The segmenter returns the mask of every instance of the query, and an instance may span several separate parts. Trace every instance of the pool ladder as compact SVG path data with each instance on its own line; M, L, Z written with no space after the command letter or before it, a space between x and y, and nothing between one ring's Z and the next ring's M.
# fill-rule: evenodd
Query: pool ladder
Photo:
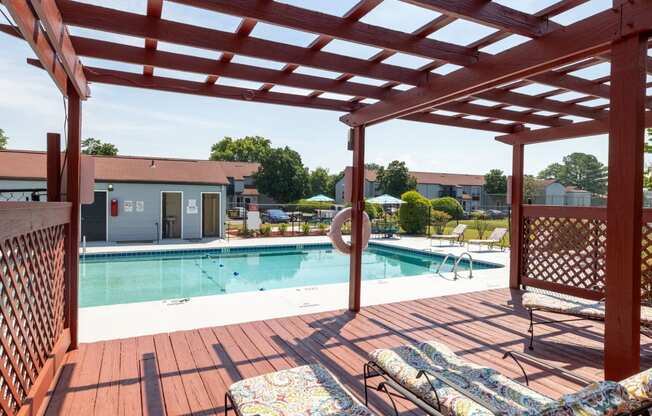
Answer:
M468 278L471 279L473 278L473 258L469 252L464 252L459 255L456 259L452 270L454 274L454 280L457 280L459 276L458 270L458 266L462 259L466 256L469 260L469 274ZM442 267L450 257L457 257L452 253L448 253L440 263L436 269L435 273L441 275L440 271Z

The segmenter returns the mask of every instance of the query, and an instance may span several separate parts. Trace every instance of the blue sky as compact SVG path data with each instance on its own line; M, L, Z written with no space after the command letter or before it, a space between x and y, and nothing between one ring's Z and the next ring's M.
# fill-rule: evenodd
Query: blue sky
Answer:
M312 168L322 166L336 172L351 162L351 154L346 149L347 128L337 120L342 113L235 101L93 84L91 98L83 104L83 137L94 137L114 143L123 155L143 155L191 158L208 158L210 145L225 136L261 135L269 138L275 146L289 146L300 152L306 165ZM392 121L367 129L367 161L385 164L394 159L404 160L412 170L483 174L493 168L511 171L511 147L494 141L495 133L404 121ZM10 138L9 147L20 149L44 149L46 132L62 132L64 121L64 109L61 95L45 72L26 64L25 59L34 55L26 43L0 33L0 126ZM607 163L607 137L598 137L529 146L526 151L526 172L535 173L569 153L576 151L594 153L602 162ZM394 0L386 1L361 21L386 27L410 32L435 17L436 13ZM162 17L231 32L237 28L240 19L166 2ZM458 21L452 25L432 34L430 38L465 45L494 31L470 22ZM258 23L251 36L306 46L315 35ZM282 2L342 16L357 0L283 0ZM555 18L560 24L569 24L610 6L612 0L591 0L586 4ZM360 57L372 56L378 49L335 40L324 51ZM146 9L146 0L85 1L143 14ZM533 13L557 0L495 0L499 3ZM73 34L94 37L141 46L142 40L121 36L106 36L93 31L72 28ZM159 43L159 49L217 58L216 52ZM135 66L84 58L83 63L141 73L142 69ZM421 58L398 54L385 62L413 68L423 63ZM494 53L528 39L514 35L484 51ZM277 68L283 64L236 56L235 62ZM203 81L204 76L157 69L156 74ZM608 64L575 75L591 79L609 72ZM257 88L257 84L220 77L220 84ZM311 75L330 77L340 75L302 67L298 72ZM303 92L276 86L273 91L303 94ZM454 71L454 65L439 70ZM356 77L359 82L376 82ZM573 97L553 97L561 100Z

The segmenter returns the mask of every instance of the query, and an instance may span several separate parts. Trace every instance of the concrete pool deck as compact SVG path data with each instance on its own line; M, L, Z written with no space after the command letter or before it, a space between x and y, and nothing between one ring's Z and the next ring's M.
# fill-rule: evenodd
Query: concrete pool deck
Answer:
M263 292L249 292L221 295L194 297L183 303L156 301L81 308L79 312L79 335L81 343L214 326L322 312L348 308L348 282L326 285L270 290ZM502 268L473 270L473 279L467 279L468 272L461 272L461 278L453 281L453 273L434 274L369 281L362 281L362 305L366 306L508 287L509 273L509 251L471 251L474 260L506 265ZM222 247L241 247L320 243L331 243L326 236L312 237L280 237L233 240L216 240L197 242L174 242L162 244L88 246L85 252L95 253L206 249ZM422 237L404 237L400 239L372 239L374 243L419 250L430 249L430 241ZM466 251L466 247L434 246L431 251L443 254L450 253L457 256Z

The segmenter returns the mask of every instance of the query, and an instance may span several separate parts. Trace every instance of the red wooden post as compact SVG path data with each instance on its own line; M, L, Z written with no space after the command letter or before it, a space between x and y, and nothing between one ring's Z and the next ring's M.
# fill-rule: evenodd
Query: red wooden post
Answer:
M351 199L352 209L351 224L351 242L349 292L349 310L356 312L360 310L361 298L361 277L362 253L363 249L362 244L362 238L364 203L364 160L365 128L363 126L352 129L353 165L352 164Z
M70 350L77 349L78 333L78 294L79 260L80 220L80 171L81 149L81 99L74 88L69 88L68 99L68 134L67 157L67 183L66 200L72 203L70 224L68 228L67 263L68 278L67 285L67 313L71 339Z
M524 145L520 144L513 145L512 166L511 189L511 217L510 256L510 288L515 289L520 289L522 265L521 261L522 247L522 215L523 193L524 157Z
M613 41L611 57L611 86L609 148L609 163L607 221L607 251L605 349L604 362L606 379L619 380L638 372L640 365L640 322L641 242L644 130L645 75L647 54L647 38L636 34Z
M61 185L60 164L61 156L60 135L56 133L47 133L47 198L48 202L53 202L60 201L61 195Z

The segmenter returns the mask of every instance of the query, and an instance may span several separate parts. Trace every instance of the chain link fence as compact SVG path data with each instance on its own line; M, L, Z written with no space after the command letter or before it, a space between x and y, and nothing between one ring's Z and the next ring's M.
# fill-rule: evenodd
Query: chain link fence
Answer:
M38 202L45 202L47 198L47 189L33 188L35 189L0 189L0 202L23 202L27 201Z

